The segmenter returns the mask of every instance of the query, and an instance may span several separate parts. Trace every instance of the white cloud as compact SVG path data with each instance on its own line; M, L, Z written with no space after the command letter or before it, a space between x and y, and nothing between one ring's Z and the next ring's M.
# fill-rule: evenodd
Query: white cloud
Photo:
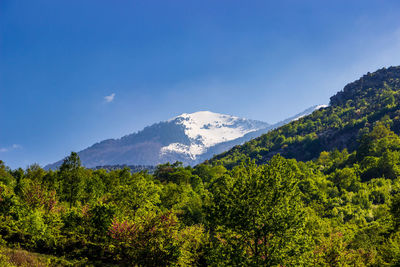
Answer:
M105 101L108 103L112 102L114 100L115 94L116 93L111 93L113 94L104 97Z
M12 146L8 147L0 147L0 153L3 153L19 149L22 149L22 146L18 144L13 144Z

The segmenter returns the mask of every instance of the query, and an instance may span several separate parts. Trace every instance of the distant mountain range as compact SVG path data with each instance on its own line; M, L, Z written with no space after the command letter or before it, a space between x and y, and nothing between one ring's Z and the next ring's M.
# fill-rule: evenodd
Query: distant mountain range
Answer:
M240 145L273 129L300 118L311 113L315 110L320 109L323 105L314 106L292 117L273 125L265 122L205 111L201 111L189 114L185 113L166 121L160 122L147 127L136 133L130 134L118 139L109 139L95 144L79 152L78 153L84 166L89 168L93 168L98 166L129 165L155 165L168 162L180 161L187 165L194 165L208 159L237 145ZM62 159L60 161L47 165L45 169L57 169L62 163Z

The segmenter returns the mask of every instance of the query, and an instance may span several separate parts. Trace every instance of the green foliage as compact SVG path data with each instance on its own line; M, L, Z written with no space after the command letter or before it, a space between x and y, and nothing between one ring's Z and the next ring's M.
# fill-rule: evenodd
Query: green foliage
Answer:
M132 173L129 168L118 170L94 170L82 168L78 155L73 152L57 171L46 171L34 164L25 169L11 170L0 160L0 266L42 263L33 252L52 254L44 266L68 265L73 266L190 266L400 266L400 67L395 67L369 74L349 85L331 99L331 105L290 123L194 167L186 167L180 162L158 165L153 175L144 172Z
M62 181L63 199L70 203L70 207L76 203L80 198L83 190L83 172L80 161L79 157L76 152L71 152L70 156L66 158L60 168L60 176L62 177Z
M387 69L382 69L374 73L366 75L359 80L349 84L340 92L331 98L331 105L313 112L311 115L300 118L250 141L241 146L237 146L226 152L216 156L208 162L213 165L221 163L230 168L243 162L249 157L255 160L257 164L264 164L278 153L287 158L293 158L304 161L316 159L322 151L332 151L336 149L342 150L346 147L349 152L355 151L361 144L357 141L366 131L370 131L376 123L392 127L396 134L400 134L400 118L399 114L400 104L400 85L399 81L400 73L400 67L392 67ZM392 145L398 147L399 141L391 140ZM378 149L381 145L377 143Z
M320 246L318 246L314 252L313 260L312 264L315 266L365 266L370 264L374 264L373 258L374 256L367 253L363 249L358 250L354 250L348 247L348 244L344 240L343 234L338 232L330 234L328 238L323 239Z
M105 235L107 232L111 224L115 214L115 206L102 203L96 203L88 212L89 222L91 227L95 228L95 233L99 235Z
M115 247L116 253L116 257L144 266L158 266L179 265L184 266L196 263L199 259L200 254L197 252L205 242L204 229L200 226L192 226L179 229L179 223L176 217L173 213L164 213L158 214L150 213L144 217L139 218L135 221L122 221L114 220L110 228L109 234Z
M276 155L267 164L257 165L254 160L248 160L230 170L221 165L200 164L194 168L184 167L179 163L160 165L153 176L145 172L131 173L129 169L107 171L86 169L80 166L79 158L72 152L58 172L46 171L34 164L24 171L18 170L12 171L3 165L5 179L0 184L0 232L8 246L18 246L38 252L44 252L67 258L76 264L85 265L107 262L117 265L207 265L296 266L300 265L331 266L366 266L395 265L399 263L400 189L398 136L385 125L379 123L360 137L361 146L350 154L347 149L321 152L313 161L299 162Z
M307 235L304 230L304 214L300 200L295 173L295 165L279 156L275 156L267 165L257 167L253 162L243 166L234 168L231 177L222 177L216 182L211 190L213 195L213 203L208 212L209 221L219 234L218 239L223 245L223 253L219 258L226 263L234 265L244 261L250 265L268 265L304 263L302 255L307 251ZM239 254L235 252L240 248L245 253ZM290 257L296 254L296 260ZM229 257L225 258L227 253Z

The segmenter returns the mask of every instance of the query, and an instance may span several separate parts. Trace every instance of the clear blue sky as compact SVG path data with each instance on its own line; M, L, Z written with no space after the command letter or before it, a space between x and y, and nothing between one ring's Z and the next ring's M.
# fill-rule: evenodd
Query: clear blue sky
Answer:
M0 159L13 168L26 166L35 162L43 165L61 159L72 151L78 151L96 142L109 138L117 138L159 121L168 119L181 113L208 110L266 121L272 123L281 120L315 104L328 104L330 96L364 73L392 65L400 65L400 0L322 1L242 1L227 0L193 1L189 0L173 1L114 1L88 0L82 1L0 0Z

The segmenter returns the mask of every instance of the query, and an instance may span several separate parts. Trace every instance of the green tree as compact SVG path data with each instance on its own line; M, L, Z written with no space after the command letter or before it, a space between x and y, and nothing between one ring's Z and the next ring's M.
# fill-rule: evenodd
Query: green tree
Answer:
M134 221L123 221L115 219L109 229L109 235L116 249L116 254L125 261L124 266L138 265L139 266L192 266L198 264L200 252L207 238L204 232L204 227L197 225L187 227L181 226L177 217L171 212L157 214L149 211L145 216Z
M220 241L221 246L219 247L220 259L228 254L229 258L225 264L233 265L240 264L258 265L297 264L304 264L302 255L307 251L307 236L304 230L304 216L298 190L296 176L296 166L294 162L285 159L278 155L273 157L267 165L257 167L254 163L249 163L245 166L237 167L233 170L230 177L226 176L218 180L213 186L213 203L209 209L209 219L216 233L216 239Z
M103 203L99 202L101 203L97 203L92 207L91 207L88 213L89 215L89 220L90 224L95 230L94 232L99 234L100 235L104 235L106 234L108 229L112 222L115 212L115 208L114 206Z
M70 156L65 158L59 170L62 181L62 187L64 199L69 202L70 208L75 204L75 202L79 200L82 193L83 187L83 180L84 182L82 171L81 162L79 157L76 152L71 152Z
M332 180L339 189L344 189L348 191L353 191L353 192L357 191L357 183L359 183L360 179L353 168L344 168L342 169L337 169L334 173L332 179Z
M5 166L4 162L0 160L0 182L2 182L8 185L14 182L13 176L10 174L10 170L9 168Z
M113 187L111 200L118 208L118 212L124 215L133 217L139 214L147 213L150 210L155 210L160 201L160 187L156 184L148 177L142 173L134 173L132 176L129 172L129 177L126 177L126 184L121 184L114 188Z

